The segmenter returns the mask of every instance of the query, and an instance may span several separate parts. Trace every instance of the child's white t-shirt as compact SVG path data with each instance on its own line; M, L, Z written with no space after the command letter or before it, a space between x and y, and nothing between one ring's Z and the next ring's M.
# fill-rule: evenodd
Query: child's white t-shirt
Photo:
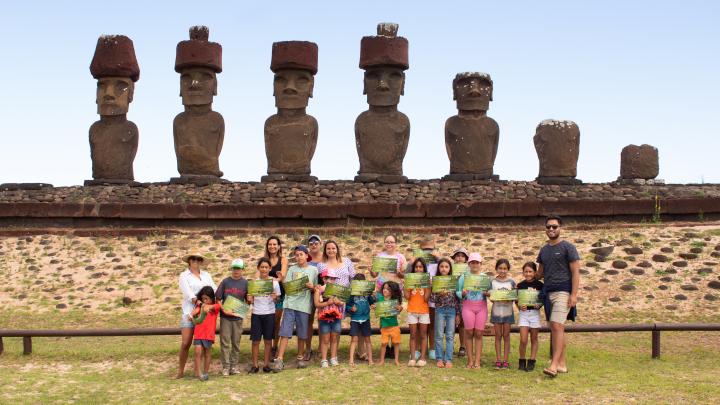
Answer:
M257 315L265 315L274 314L276 310L275 303L272 298L273 297L269 296L258 296L254 297L253 305L252 310L252 314ZM280 297L281 293L279 284L277 280L273 278L273 289L278 298Z

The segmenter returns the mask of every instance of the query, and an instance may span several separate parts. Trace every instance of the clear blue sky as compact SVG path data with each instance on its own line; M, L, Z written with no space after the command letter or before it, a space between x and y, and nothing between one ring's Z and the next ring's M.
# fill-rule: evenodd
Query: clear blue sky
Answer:
M449 171L443 132L445 120L456 112L450 83L457 72L475 70L490 73L495 81L494 100L488 113L500 124L500 144L494 171L504 179L529 180L537 177L538 165L532 141L536 124L547 118L574 120L582 130L578 178L588 182L613 181L619 174L619 151L627 144L651 143L660 150L660 177L669 182L720 182L717 154L720 147L720 3L712 1L520 1L512 2L306 1L245 2L133 1L105 2L77 0L72 2L32 1L6 3L1 17L0 68L5 93L0 99L0 137L4 154L0 162L0 182L48 182L57 185L75 185L92 177L87 128L98 118L94 101L96 83L88 69L99 34L125 34L133 40L142 73L127 117L139 126L140 142L134 172L138 181L165 181L177 175L172 136L172 120L182 109L178 75L174 70L175 44L187 38L190 25L209 25L211 40L223 44L223 70L213 108L223 114L226 124L225 143L220 161L227 180L256 182L266 171L263 135L264 120L275 112L270 65L271 43L284 40L310 40L319 44L319 70L308 110L319 122L319 138L312 173L322 179L352 179L358 168L353 129L356 116L367 108L358 61L360 37L374 34L377 22L397 22L410 44L410 67L399 109L411 118L411 137L403 169L410 178L439 178Z

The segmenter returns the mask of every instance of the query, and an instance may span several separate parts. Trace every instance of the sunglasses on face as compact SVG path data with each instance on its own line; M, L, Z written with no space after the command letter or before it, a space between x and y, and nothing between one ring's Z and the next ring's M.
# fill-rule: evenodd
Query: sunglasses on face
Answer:
M308 243L310 244L308 245L315 246L320 244L320 242L318 241L313 241Z
M547 225L545 226L547 230L555 230L559 228L559 225Z

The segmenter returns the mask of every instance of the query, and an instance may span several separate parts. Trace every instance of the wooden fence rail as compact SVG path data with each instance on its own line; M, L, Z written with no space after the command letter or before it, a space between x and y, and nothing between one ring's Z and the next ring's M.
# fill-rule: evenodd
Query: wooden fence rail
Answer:
M4 352L3 337L21 337L23 341L23 354L28 355L32 353L32 337L109 337L132 336L165 336L180 335L180 328L133 328L131 329L89 329L67 330L12 330L0 329L0 354ZM651 332L651 352L652 358L659 358L661 353L660 346L660 332L665 331L678 331L682 332L695 331L720 331L720 323L687 323L679 324L657 323L647 324L580 324L566 325L565 333L607 333L630 332ZM488 327L484 330L484 335L489 336L493 335L492 329ZM401 327L401 333L409 335L409 327ZM512 326L510 332L519 333L519 327ZM550 329L546 327L541 327L540 332L549 333ZM372 328L372 334L380 334L379 328ZM349 335L349 328L344 328L341 333L345 335ZM249 335L251 329L245 328L243 334ZM318 334L319 330L315 329L314 334Z

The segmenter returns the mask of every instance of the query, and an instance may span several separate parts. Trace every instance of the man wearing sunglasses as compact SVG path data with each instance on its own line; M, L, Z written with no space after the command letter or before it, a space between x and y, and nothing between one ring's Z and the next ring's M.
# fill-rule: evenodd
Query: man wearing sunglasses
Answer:
M561 238L561 231L562 219L558 216L551 215L545 219L545 231L548 238L547 244L541 248L537 260L539 264L536 279L544 279L544 288L543 293L546 316L551 330L552 345L554 349L550 366L544 369L543 373L551 377L556 377L558 373L563 373L567 372L565 352L566 352L566 337L564 331L564 324L567 319L574 320L575 314L574 308L577 302L577 296L579 288L579 278L580 258L574 245Z

